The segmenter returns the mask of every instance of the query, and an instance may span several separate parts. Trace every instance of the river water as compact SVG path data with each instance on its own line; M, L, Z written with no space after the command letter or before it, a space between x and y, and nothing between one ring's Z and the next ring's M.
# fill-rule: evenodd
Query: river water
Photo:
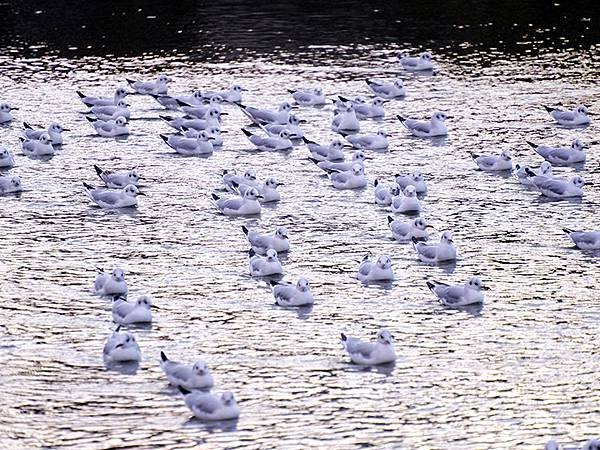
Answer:
M576 250L561 228L599 229L600 177L598 147L592 144L586 165L555 170L566 177L577 171L589 184L582 200L550 202L518 184L515 178L478 172L468 153L512 151L515 161L537 166L542 161L524 141L568 144L576 136L589 143L599 138L597 124L574 130L554 125L541 105L587 105L591 112L600 112L597 6L593 2L537 7L534 2L513 2L507 7L448 5L441 13L431 1L422 6L365 6L353 1L330 7L276 3L255 8L238 1L204 7L181 1L165 12L164 5L136 3L116 9L91 2L74 12L61 2L0 5L7 24L0 33L0 99L20 108L12 125L0 127L0 143L13 151L18 165L9 173L21 176L26 190L19 196L0 196L0 378L3 388L0 419L0 448L255 448L540 449L551 436L565 443L578 443L599 432L600 394L597 335L599 255ZM394 173L421 169L430 184L422 215L439 230L452 229L460 256L456 265L439 268L419 263L410 246L394 242L387 227L387 211L373 205L373 186L354 192L335 191L308 158L303 145L285 154L255 153L239 129L248 121L232 106L224 118L225 146L208 159L175 156L157 135L170 130L157 116L163 112L150 97L132 96L131 136L119 140L94 137L74 90L108 95L127 78L151 78L161 71L173 76L172 92L221 88L235 82L248 89L243 102L267 108L289 99L286 89L320 84L327 94L368 95L364 79L403 77L408 93L406 99L388 103L385 120L363 122L363 131L385 129L392 134L390 152L373 154L366 167L369 180L390 181ZM89 294L97 266L109 269L124 268L133 298L147 292L158 307L152 327L134 328L144 359L133 373L107 370L102 360L102 345L113 327L109 301ZM283 260L287 281L307 276L317 301L312 309L288 310L274 306L267 284L247 275L247 247L240 225L267 230L286 225L293 249ZM161 349L174 359L192 361L201 355L211 366L218 390L233 390L242 412L238 421L207 424L193 418L178 394L166 382L158 364ZM264 208L260 218L232 219L218 215L209 201L224 169L253 168L261 178L272 175L284 182L281 203ZM116 213L95 208L83 193L82 182L96 183L93 163L108 168L137 167L146 179L137 211ZM381 326L393 331L399 359L393 368L364 369L350 364L339 343L340 331L370 339ZM442 308L427 289L426 280L462 282L478 274L491 289L481 310L455 311ZM19 151L20 121L44 125L55 119L71 129L60 152L48 161L30 160ZM448 138L432 140L412 138L399 125L394 114L425 118L436 108L451 113ZM362 286L354 277L359 260L367 253L391 255L398 280L387 286ZM432 51L438 71L435 76L404 74L395 60L396 51L424 49ZM330 140L331 107L299 109L309 139Z

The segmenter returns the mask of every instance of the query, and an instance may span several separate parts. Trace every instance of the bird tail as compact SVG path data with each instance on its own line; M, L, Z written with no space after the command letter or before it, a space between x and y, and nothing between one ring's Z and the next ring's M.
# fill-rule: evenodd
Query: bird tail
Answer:
M162 350L160 353L161 359L163 362L168 361L168 359L166 355Z
M160 118L165 121L169 122L173 120L174 120L174 118L170 116L164 115L159 115L159 119Z
M102 176L103 172L104 172L99 166L95 165L94 164L94 168L98 176L102 179L103 179Z
M545 110L549 113L553 112L555 109L556 108L549 107L544 105Z
M242 224L242 228L241 226L243 232L247 237L249 232L249 231L247 227L243 225Z
M244 134L248 137L252 136L254 134L244 128L243 128L241 129Z
M533 149L537 149L539 146L536 144L530 141L526 141L527 144L530 145Z
M436 283L428 281L426 283L431 292L435 293L435 291Z
M307 158L315 164L318 165L320 161L314 158L311 157Z
M305 144L318 144L315 142L310 140L303 136L302 139Z
M87 116L84 117L91 123L93 123L99 120L98 118L94 118Z
M80 91L76 91L77 95L82 99L86 97L87 96Z
M535 177L536 175L529 167L525 167L525 171L528 177Z
M189 394L190 392L191 394L191 391L184 388L185 387L179 386L178 387L178 388L181 394L185 395L184 396Z
M27 129L31 130L32 128L27 122L23 122L23 125L25 129Z
M181 107L190 107L193 106L188 103L182 101L178 99L176 99L177 104Z
M568 234L570 234L575 232L577 231L567 228L563 228L563 231Z
M388 220L388 225L392 223L393 221L394 223L395 218L391 216L387 216Z
M249 257L250 258L254 257L256 254L256 253L253 248L249 249L248 253Z
M169 137L165 135L162 134L158 136L162 137L161 138L169 147L174 148L168 141L169 139Z
M379 182L376 178L374 181L374 185L376 188L379 184Z
M83 184L84 188L88 191L91 191L95 189L95 187L85 182L83 182Z
M338 95L338 99L343 102L350 102L350 100L342 96ZM368 84L368 81L367 82Z
M406 118L400 115L396 115L397 118L404 127L408 129L408 126L406 124Z

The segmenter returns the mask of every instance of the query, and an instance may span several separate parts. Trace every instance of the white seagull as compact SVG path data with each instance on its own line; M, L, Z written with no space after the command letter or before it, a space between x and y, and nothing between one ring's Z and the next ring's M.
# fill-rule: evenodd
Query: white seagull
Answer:
M200 131L216 127L220 127L220 118L222 113L217 109L211 107L207 113L204 119L194 118L190 116L177 117L158 115L163 120L170 126L178 130L183 130L191 128Z
M428 71L433 70L432 55L428 52L422 52L416 57L411 57L408 53L404 53L398 56L399 61L405 70L410 71Z
M396 213L406 213L411 214L420 212L422 208L421 204L417 196L415 187L409 184L404 190L399 192L397 195L392 198L391 205L391 210Z
M20 192L23 190L21 180L19 176L0 175L0 194L6 194Z
M191 367L183 363L173 361L168 359L165 353L162 350L160 354L161 358L160 365L170 384L177 387L182 387L188 390L199 389L209 389L214 385L214 381L208 366L205 361L201 360L196 361Z
M406 222L398 220L391 216L388 216L388 225L395 239L400 242L410 242L413 238L419 241L423 241L428 240L429 236L427 228L434 228L428 224L423 218L416 218Z
M393 272L391 259L387 256L380 256L375 262L369 261L369 255L366 255L361 262L358 269L357 276L358 279L363 282L376 281L393 281L395 277Z
M342 190L349 189L359 189L365 187L367 184L367 180L364 174L364 168L359 164L354 164L350 170L342 172L338 171L333 171L329 176L331 182L334 188Z
M483 171L487 171L491 172L513 170L512 157L510 151L505 150L499 155L481 155L473 154L471 155L478 167Z
M564 228L563 230L578 248L582 250L600 250L600 231L576 231L568 228Z
M131 117L131 113L129 109L129 106L124 99L120 99L116 105L94 106L90 109L89 113L93 114L99 119L104 121L115 120L120 116L125 117L128 121Z
M24 122L24 135L29 139L39 139L44 133L49 135L53 145L59 145L63 144L62 132L71 130L62 127L59 123L55 122L50 125L47 130L35 130L26 122Z
M384 99L392 99L402 97L404 97L406 94L405 88L402 80L398 78L391 82L380 82L369 80L365 80L370 90L377 96Z
M235 173L235 171L224 170L222 175L222 179L225 186L227 190L231 192L235 192L234 183L241 184L250 185L248 186L258 187L259 183L257 180L256 172L252 169L249 169L244 172L243 176L240 176Z
M344 144L338 139L333 139L329 145L321 145L304 137L303 140L311 154L313 160L319 161L337 161L344 160L344 155L343 150Z
M326 98L321 87L315 87L317 88L308 89L290 90L288 91L292 96L297 104L301 106L318 106L326 104Z
M96 276L92 290L95 295L105 296L110 295L125 295L128 291L127 283L125 279L125 275L123 270L119 268L115 268L112 272L106 272L101 269L98 269L98 275Z
M412 239L413 247L416 252L419 259L424 262L430 264L437 264L456 260L456 248L454 244L452 232L448 231L444 231L441 236L439 244L431 244L420 242L415 238Z
M214 139L207 131L203 130L198 133L197 138L189 138L181 137L174 140L172 136L160 135L160 136L166 144L178 153L184 156L193 156L208 155L212 154L214 149L211 141Z
M283 270L276 251L273 249L268 249L265 256L259 255L253 249L249 249L249 272L252 277L259 277L282 274Z
M547 180L536 186L543 195L550 198L558 199L562 199L578 197L582 197L584 194L583 187L585 183L582 177L577 175L568 180L559 178Z
M129 94L124 88L120 87L116 90L113 98L101 97L86 96L80 91L76 91L81 100L85 105L89 107L96 106L100 106L117 105L119 101L125 98Z
M552 147L544 145L538 145L530 141L526 141L538 154L552 164L560 166L585 162L586 158L585 146L582 141L578 139L574 139L570 147Z
M33 157L46 156L50 156L55 154L55 150L52 144L52 141L50 137L47 133L43 133L39 139L29 139L19 138L23 152L26 156Z
M450 285L434 281L426 283L429 288L444 306L451 307L459 307L474 304L484 303L484 296L482 291L487 289L478 277L472 277L466 284Z
M229 420L238 418L240 414L239 408L233 395L231 392L224 392L221 394L213 394L200 391L190 391L181 386L177 387L184 396L185 403L188 407L195 417L202 420L213 421Z
M11 111L17 110L20 108L11 107L10 104L3 102L4 103L0 103L0 123L7 123L13 120L13 117Z
M157 76L156 81L138 81L126 78L126 80L130 86L134 89L136 93L140 94L149 95L151 94L156 95L166 95L168 90L168 83L173 80L165 74L161 74Z
M278 136L262 137L254 134L246 129L242 128L243 133L247 136L248 140L260 151L281 151L288 150L293 148L293 144L291 141L289 132L285 129L280 132Z
M291 284L286 284L274 281L269 282L272 288L273 295L278 305L286 307L296 307L310 305L314 303L314 299L310 289L309 283L304 277L300 277L295 285Z
M279 201L281 199L279 191L276 189L280 186L284 185L284 183L278 182L274 177L270 177L265 180L265 182L256 187L245 184L238 184L235 180L232 184L233 188L242 196L251 189L257 189L260 195L259 200L262 203L267 203Z
M390 136L385 130L379 130L375 133L373 133L362 135L348 135L344 133L339 133L355 148L360 149L379 150L383 150L388 148L389 144L387 137Z
M296 116L290 113L287 124L283 125L274 123L265 125L264 128L271 136L275 136L279 135L282 130L287 130L291 139L302 139L304 136L304 132L299 126L299 124L305 122L301 120Z
M346 109L344 111L340 111L338 114L333 117L332 122L331 129L336 132L358 132L360 129L360 124L355 111L353 104L345 104Z
M104 170L94 164L94 168L98 176L105 184L108 189L121 189L129 185L138 186L139 181L141 178L135 170L117 170L119 171Z
M265 254L269 249L273 249L278 253L288 252L290 250L290 246L287 229L284 227L277 227L275 231L271 234L261 234L255 230L250 230L246 227L242 225L242 230L244 233L248 242L253 250L258 254Z
M128 332L120 333L120 324L113 333L109 337L104 345L103 354L104 361L108 363L115 362L129 362L127 361L138 362L141 360L141 351L133 335Z
M112 120L104 121L99 119L86 116L86 119L91 123L98 135L105 137L113 137L125 135L129 135L129 130L127 127L127 120L124 116L119 116L116 120Z
M341 342L344 348L350 357L353 363L361 365L377 365L391 363L395 361L397 357L393 345L393 338L389 331L382 329L377 332L376 338L376 342L368 342L362 341L356 338L349 337L341 332Z
M134 302L128 302L126 298L122 295L115 295L113 299L112 310L112 317L114 322L119 324L148 323L152 322L152 303L150 298L146 296L141 296Z
M316 164L319 168L327 172L330 171L337 171L341 172L350 171L354 165L358 164L364 168L364 161L372 158L366 157L364 151L360 150L355 152L354 152L350 160L351 161L338 162L334 162L326 160L320 161L314 158L309 158L312 162Z
M409 175L395 174L395 181L403 190L408 186L414 186L416 193L422 194L427 192L427 186L424 178L420 170L415 170Z
M552 165L548 161L544 161L538 169L532 169L527 166L522 166L519 164L515 164L515 169L514 173L520 183L529 186L538 184L549 179L554 178L552 171Z
M141 193L136 186L130 184L121 189L97 188L86 183L83 183L87 196L101 208L106 209L115 209L133 207L137 207L138 203L137 198L138 195L146 195Z
M546 111L549 113L558 124L566 126L573 126L586 125L590 123L590 119L588 115L588 111L586 107L581 105L571 111L567 111L549 107L545 106Z
M261 206L258 200L262 197L256 188L252 188L246 192L243 196L238 196L237 198L225 199L220 198L219 196L213 193L211 202L213 203L222 214L229 216L241 216L256 215L261 213Z
M445 124L445 121L448 117L444 112L435 112L429 121L423 121L411 119L406 119L399 115L396 116L403 126L415 136L420 137L431 137L444 136L448 134L448 131Z
M261 109L250 107L240 104L238 105L243 113L251 119L254 123L261 124L277 124L286 125L288 122L289 116L292 106L289 102L281 103L276 111L265 109Z
M15 164L14 158L13 157L11 153L7 148L0 146L0 168L12 168Z
M374 190L375 204L383 206L390 206L392 202L393 197L399 194L400 188L396 185L388 187L381 183L376 179L374 182Z

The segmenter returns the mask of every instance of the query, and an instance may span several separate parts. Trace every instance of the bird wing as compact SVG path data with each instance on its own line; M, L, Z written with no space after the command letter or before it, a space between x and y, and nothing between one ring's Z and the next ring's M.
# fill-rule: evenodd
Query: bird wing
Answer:
M220 401L212 395L208 394L206 395L197 397L195 402L189 407L193 412L198 411L205 414L210 414L214 412L218 409L220 405Z
M443 287L436 289L436 295L445 302L449 304L457 303L461 301L464 291L463 286L443 286Z
M198 140L194 139L182 138L184 139L180 139L176 146L179 149L187 151L193 151L197 149L197 141Z
M230 210L238 210L242 207L243 203L243 199L239 198L234 198L230 199L224 199L217 201L217 204L221 210L229 209Z
M476 159L477 164L480 166L489 167L493 167L497 160L498 159L494 156L481 156Z
M269 236L261 235L258 234L256 235L248 238L249 242L250 243L252 247L260 248L261 249L265 249L265 250L269 248L271 243L271 239Z
M375 348L375 344L369 342L365 342L352 338L347 339L346 348L349 354L359 354L366 358L368 358L371 354Z
M425 133L429 133L431 130L431 126L429 123L410 119L405 121L406 126L410 129L420 132Z
M358 272L362 275L368 275L371 270L372 266L372 264L370 261L366 261L359 266Z
M575 119L575 115L573 112L569 111L562 111L556 110L551 113L551 114L556 120L560 120L571 121Z
M431 245L423 243L420 243L415 246L416 251L421 255L429 259L432 259L436 257L437 253L437 245Z
M177 364L172 369L170 368L167 370L170 377L183 381L188 380L192 375L192 370L188 367L182 364Z
M124 301L120 301L116 303L115 303L112 309L112 312L118 316L119 318L124 319L132 310L134 306L134 305Z
M120 200L121 196L119 191L95 190L90 193L95 201L104 203L109 205L113 205L117 204Z
M567 162L569 161L572 154L572 150L571 149L563 148L558 148L551 151L547 154L546 158L551 158L556 160L560 162Z
M349 172L336 172L331 174L331 180L336 182L339 183L345 183L354 175Z
M293 299L295 291L295 287L290 285L278 285L273 288L273 293L275 298L280 301L287 303Z
M114 124L113 124L109 122L103 122L98 125L98 128L101 129L106 132L110 132L114 130L115 127Z
M540 185L540 189L555 193L557 195L562 195L566 192L567 188L566 183L562 180L548 180Z
M293 94L294 101L295 100L299 103L309 103L313 101L313 95L309 93L305 92L297 92Z

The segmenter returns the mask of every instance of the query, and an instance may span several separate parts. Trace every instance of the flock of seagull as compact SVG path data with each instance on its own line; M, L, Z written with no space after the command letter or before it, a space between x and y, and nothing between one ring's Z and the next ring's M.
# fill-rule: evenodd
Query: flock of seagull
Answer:
M386 103L405 96L406 89L401 78L389 81L366 80L366 86L373 95L371 101L364 97L328 99L320 86L290 91L292 100L281 104L275 109L260 109L243 104L242 96L245 89L236 84L223 91L197 91L191 94L172 96L168 94L169 77L161 73L154 81L126 80L133 92L121 87L117 88L113 97L95 97L76 91L82 103L89 108L85 116L97 134L104 137L129 135L128 121L132 117L126 97L132 93L151 96L170 113L158 116L176 133L159 135L165 144L179 154L186 156L209 156L224 143L222 125L225 104L235 108L250 120L251 124L241 130L257 151L287 151L300 144L305 145L310 155L307 159L325 173L334 189L361 189L369 184L364 169L368 151L385 151L389 145L387 131L382 129L370 134L360 134L361 121L384 118ZM428 229L432 227L419 215L423 196L427 193L427 183L422 173L417 170L409 174L397 174L389 187L375 179L374 203L396 214L409 214L412 218L388 215L388 224L393 237L399 242L410 243L420 261L434 265L452 262L458 257L451 230L443 231L438 243L430 243ZM586 158L585 145L576 138L570 146L558 147L528 143L545 160L537 169L513 163L510 152L471 156L480 170L489 172L512 171L519 182L550 198L561 199L584 196L584 180L577 175L567 179L553 176L553 166L567 166L584 162ZM107 340L103 352L107 364L141 360L141 352L132 332L121 332L121 326L152 321L152 303L149 297L141 296L134 302L127 300L128 287L123 270L117 268L109 272L100 270L92 289L94 294L113 298L112 315L117 327ZM207 420L221 420L239 417L240 412L233 393L210 394L213 379L207 364L200 359L191 366L170 360L162 351L160 364L169 382L180 390L187 405L196 417ZM211 202L222 215L240 217L260 214L263 203L280 201L279 182L274 177L260 181L252 168L243 173L227 170L222 173L223 188L232 196L212 195ZM85 193L99 208L116 209L137 206L141 176L134 170L109 170L93 166L103 186L84 185ZM269 235L241 226L249 245L248 266L251 277L270 277L284 274L278 254L291 250L286 227L279 227ZM341 334L341 342L353 363L365 365L391 364L396 358L391 332L383 329L376 332L375 342L364 341ZM485 286L479 277L473 276L463 284L453 285L432 281L427 283L432 293L445 307L456 308L483 303ZM46 129L35 129L25 122L21 142L22 154L34 158L51 157L63 142L63 132L70 130L54 122ZM317 143L307 138L302 129L303 121L293 113L295 108L331 104L335 106L330 128L340 136L327 143ZM276 303L286 308L313 304L309 281L301 276L294 285L269 280ZM447 135L446 119L452 118L442 111L434 111L428 121L396 116L399 124L415 137L428 138ZM367 255L359 264L356 276L363 283L393 281L395 277L390 256L381 255L372 259ZM9 150L0 146L0 194L20 192L23 188L20 177L5 172L16 164ZM570 112L547 107L549 115L559 124L565 126L584 126L591 123L586 106L578 106ZM581 250L600 250L600 231L564 230ZM425 51L416 57L400 54L399 61L406 71L434 71L431 54ZM0 106L0 123L11 123L16 108L2 102ZM345 147L353 147L353 154L348 160L344 153ZM600 442L591 442L589 449L600 448ZM555 449L551 440L545 448Z

